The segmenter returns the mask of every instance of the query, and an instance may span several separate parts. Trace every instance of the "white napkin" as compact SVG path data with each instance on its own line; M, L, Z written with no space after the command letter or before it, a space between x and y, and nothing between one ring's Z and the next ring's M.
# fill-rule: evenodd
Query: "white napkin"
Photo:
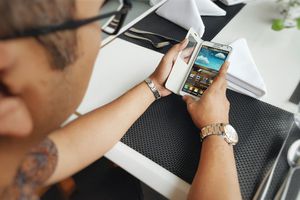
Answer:
M222 3L228 6L229 6L235 5L246 1L250 1L248 0L220 0Z
M167 19L172 22L188 30L193 27L201 37L203 36L205 29L201 16L222 16L226 15L226 12L220 8L214 3L210 0L169 0L155 12L160 16Z
M226 11L222 9L213 2L210 0L195 0L196 3L199 10L200 15L203 16L224 16L226 15Z
M229 88L240 93L250 96L255 97L261 97L266 94L267 90L264 82L258 70L245 39L242 38L234 42L230 45L233 49L232 53L229 59L230 63L230 67L229 68L227 77L228 83Z

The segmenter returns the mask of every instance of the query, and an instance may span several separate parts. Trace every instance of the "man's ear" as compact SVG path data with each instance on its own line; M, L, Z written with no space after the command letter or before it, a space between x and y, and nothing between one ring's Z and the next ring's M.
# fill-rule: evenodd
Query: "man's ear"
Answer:
M33 124L32 119L30 113L25 104L22 100L17 97L1 97L0 95L0 135L3 136L21 137L25 137L29 135L32 131L33 127Z

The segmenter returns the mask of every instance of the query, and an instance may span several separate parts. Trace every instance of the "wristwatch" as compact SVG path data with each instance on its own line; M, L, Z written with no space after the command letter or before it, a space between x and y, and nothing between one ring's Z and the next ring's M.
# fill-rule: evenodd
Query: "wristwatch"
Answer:
M201 129L201 139L203 140L207 137L211 135L218 135L222 136L227 143L231 145L236 145L238 142L238 135L236 131L230 124L222 123L219 123L215 124L209 125Z
M161 96L155 85L150 78L146 78L148 79L145 79L145 81L148 86L152 92L156 100L160 99L161 97Z

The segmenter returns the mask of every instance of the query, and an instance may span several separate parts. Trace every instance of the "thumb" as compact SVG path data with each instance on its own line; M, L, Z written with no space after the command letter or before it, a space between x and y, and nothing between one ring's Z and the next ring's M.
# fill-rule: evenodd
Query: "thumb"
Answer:
M186 39L181 42L175 45L166 53L164 57L165 61L169 62L173 62L171 61L175 60L173 59L177 57L178 53L184 49L187 45L188 43L188 39Z
M187 96L187 95L183 97L183 99L187 105L188 106L194 103L195 101L191 96Z

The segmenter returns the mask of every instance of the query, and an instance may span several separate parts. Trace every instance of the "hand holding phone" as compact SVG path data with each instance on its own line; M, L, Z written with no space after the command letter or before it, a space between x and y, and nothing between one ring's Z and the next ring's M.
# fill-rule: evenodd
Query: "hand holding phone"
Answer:
M208 125L218 123L229 123L229 112L230 104L226 96L226 91L227 87L226 80L226 73L228 69L229 63L225 62L222 67L214 82L201 97L198 101L193 97L187 95L183 97L183 98L187 105L188 110L190 114L195 125L200 129Z
M202 40L195 31L191 28L187 34L186 39L188 39L188 43L186 47L179 54L175 62L172 70L165 85L167 89L175 93L183 96L188 95L198 99L211 84L218 73L220 69L223 64L229 57L232 50L231 46L219 44L211 42L206 42Z
M196 54L199 47L203 41L199 38L198 34L192 29L190 29L186 37L186 39L188 42L185 48L180 52L179 53L175 60L175 62L172 69L167 81L165 85L167 89L177 94L179 94L180 89L183 82L189 69L189 67L192 63L192 59L195 55Z
M169 75L171 70L173 66L174 61L177 57L177 56L186 46L188 41L187 40L183 40L182 42L175 45L168 51L162 59L155 71L154 71L150 77L151 80L153 81L159 92L162 97L163 97L168 95L172 93L167 89L165 88L164 84Z

